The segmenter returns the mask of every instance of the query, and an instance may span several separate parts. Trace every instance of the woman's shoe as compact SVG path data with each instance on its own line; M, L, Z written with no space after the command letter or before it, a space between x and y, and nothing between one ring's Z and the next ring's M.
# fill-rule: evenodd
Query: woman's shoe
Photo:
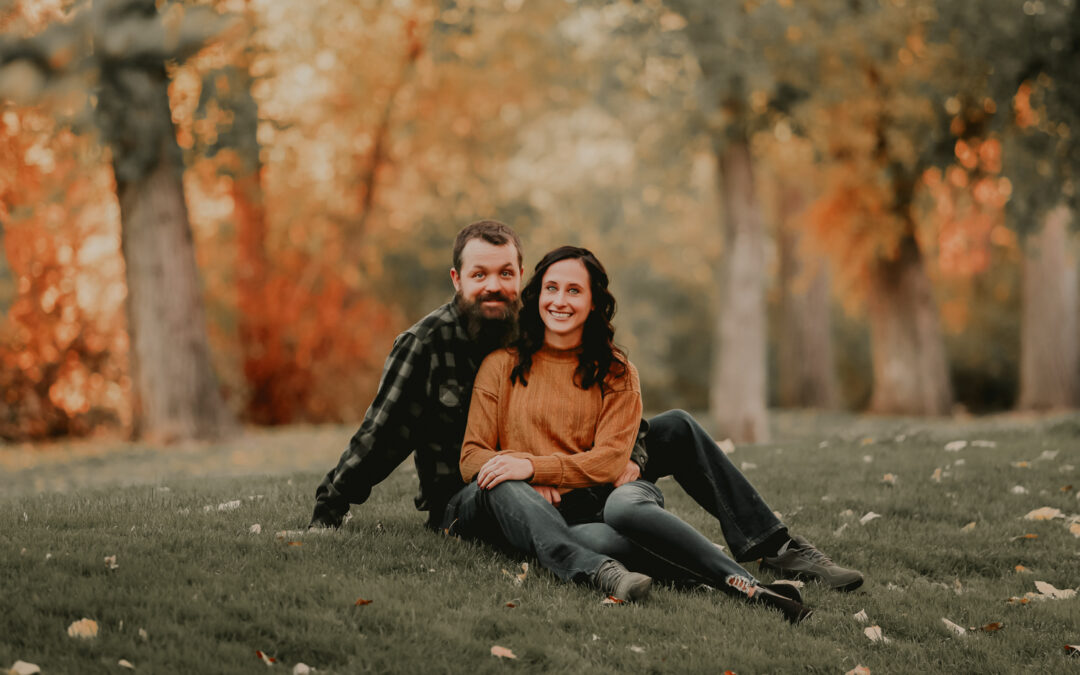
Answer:
M794 625L801 622L813 614L813 610L804 606L801 602L801 595L796 587L784 584L789 589L775 589L775 585L758 585L750 599L756 601L779 611L783 614L788 621Z

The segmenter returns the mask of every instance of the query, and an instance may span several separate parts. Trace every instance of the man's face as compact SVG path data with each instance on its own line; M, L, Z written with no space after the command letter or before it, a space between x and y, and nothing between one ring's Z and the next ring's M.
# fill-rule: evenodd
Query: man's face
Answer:
M520 291L523 270L518 266L518 253L513 244L494 245L482 239L470 239L461 251L461 272L451 268L451 280L464 305L483 318L504 320L516 317L519 306L518 298Z

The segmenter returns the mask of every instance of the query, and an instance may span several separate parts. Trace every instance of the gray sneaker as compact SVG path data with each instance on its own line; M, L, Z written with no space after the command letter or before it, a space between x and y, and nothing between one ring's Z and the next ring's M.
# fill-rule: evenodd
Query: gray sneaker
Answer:
M862 585L864 578L860 572L838 566L826 555L801 536L795 535L786 550L774 557L763 557L760 567L781 572L785 576L791 576L819 580L834 590L851 591Z
M607 595L623 602L628 602L644 600L648 596L652 582L652 578L642 574L628 571L623 565L614 560L609 560L601 564L592 579L593 584Z

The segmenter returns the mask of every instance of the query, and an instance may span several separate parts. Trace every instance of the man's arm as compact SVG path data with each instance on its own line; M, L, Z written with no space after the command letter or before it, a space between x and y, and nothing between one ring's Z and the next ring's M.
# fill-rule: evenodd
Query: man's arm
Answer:
M404 333L397 338L385 364L377 392L358 431L354 435L336 467L326 475L316 491L316 501L311 525L338 527L352 503L361 503L367 499L373 486L384 479L407 458L413 448L410 436L410 424L418 415L417 407L423 391L427 348L412 333Z

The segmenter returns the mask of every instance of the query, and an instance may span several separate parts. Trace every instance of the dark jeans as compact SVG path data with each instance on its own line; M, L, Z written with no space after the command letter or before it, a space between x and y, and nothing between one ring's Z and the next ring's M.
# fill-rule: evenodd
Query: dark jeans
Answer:
M472 539L479 539L503 548L508 546L517 551L536 557L541 566L551 571L565 581L588 582L603 563L611 558L583 545L571 535L570 529L560 512L536 492L528 483L521 481L506 481L491 489L480 489L475 482L468 484L453 497L447 506L443 529L449 534Z
M650 429L645 439L648 459L642 478L654 483L661 477L672 476L688 494L719 521L725 538L736 559L741 561L752 560L775 551L775 547L765 546L773 550L761 550L762 544L781 544L786 538L786 528L749 482L698 423L684 410L671 410L649 420Z
M664 499L661 491L651 482L639 480L617 488L608 499L603 512L604 522L572 526L571 531L575 539L583 545L617 559L630 569L667 581L682 583L702 583L738 596L744 596L749 588L757 585L757 580L699 532L663 508Z

